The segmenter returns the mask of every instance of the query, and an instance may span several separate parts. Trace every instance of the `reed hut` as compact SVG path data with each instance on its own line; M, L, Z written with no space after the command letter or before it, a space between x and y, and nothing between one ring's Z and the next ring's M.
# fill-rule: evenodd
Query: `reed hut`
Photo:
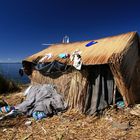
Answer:
M139 90L140 89L139 84L140 79L138 66L139 64L139 37L137 32L130 32L123 34L109 37L96 40L94 40L96 43L88 47L85 46L91 41L85 41L70 43L66 43L52 45L45 49L23 60L23 66L26 74L30 77L32 84L37 84L35 83L44 84L54 84L57 88L58 92L63 95L70 108L74 108L84 113L88 114L92 114L105 108L109 105L117 102L117 100L122 99L126 106L136 103L138 101L140 101ZM38 64L39 60L46 55L50 53L54 55L49 59L44 60L43 64L49 65L53 62L58 62L66 65L65 69L61 70L61 71L48 74L44 74L45 70L43 72L35 68ZM62 59L58 57L59 54L64 53L72 54L76 49L81 51L82 66L81 70L77 70L72 66L72 62L68 58Z

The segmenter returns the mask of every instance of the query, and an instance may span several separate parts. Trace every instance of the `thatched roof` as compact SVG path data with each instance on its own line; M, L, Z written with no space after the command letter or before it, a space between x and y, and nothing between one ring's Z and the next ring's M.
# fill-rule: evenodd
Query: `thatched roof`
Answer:
M58 60L58 61L63 62L63 60L59 58L60 59L58 59L58 55L62 53L67 53L72 54L75 50L79 49L78 50L82 51L81 57L84 65L103 64L109 63L108 62L109 58L114 54L120 53L124 51L127 47L128 48L133 41L133 38L138 34L135 32L131 32L127 33L115 36L99 39L93 41L97 41L97 43L89 47L84 46L92 40L88 41L77 42L65 44L59 44L53 45L47 48L42 51L31 56L25 59L25 61L27 61L31 62L35 60L44 56L48 53L52 53L53 55L54 56L50 59L45 61L47 62L50 62L54 60Z

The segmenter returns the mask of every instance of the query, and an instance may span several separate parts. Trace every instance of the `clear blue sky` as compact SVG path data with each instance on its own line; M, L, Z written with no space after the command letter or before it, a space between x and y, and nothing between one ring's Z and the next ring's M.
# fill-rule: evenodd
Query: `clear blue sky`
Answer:
M104 37L118 34L131 31L137 31L140 33L140 0L0 0L0 61L19 61L30 55L39 51L47 47L40 44L45 43L57 43L61 42L64 35L68 35L70 37L70 41L73 42L81 40L85 40L96 39Z

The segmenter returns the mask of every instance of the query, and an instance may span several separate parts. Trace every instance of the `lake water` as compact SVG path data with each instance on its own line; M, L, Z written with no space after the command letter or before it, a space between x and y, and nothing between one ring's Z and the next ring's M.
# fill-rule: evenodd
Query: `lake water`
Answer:
M0 74L2 74L5 78L13 80L19 83L25 84L30 82L30 81L27 76L27 75L24 74L22 77L19 75L19 70L22 66L22 64L20 63L0 63Z

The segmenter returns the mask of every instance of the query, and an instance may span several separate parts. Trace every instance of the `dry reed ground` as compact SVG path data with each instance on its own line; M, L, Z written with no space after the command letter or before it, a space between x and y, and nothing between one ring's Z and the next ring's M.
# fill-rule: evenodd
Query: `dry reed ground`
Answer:
M86 116L79 113L73 110L65 112L65 113L38 121L34 121L33 118L28 118L25 116L18 116L17 118L13 118L1 121L0 122L0 139L3 140L139 140L140 138L140 116L131 115L130 112L131 109L124 109L116 110L111 108L111 109L105 111L105 114L101 116ZM5 97L7 101L10 105L14 105L21 102L23 98L22 93L15 93L17 94L12 94L8 95ZM31 125L25 125L25 122L29 120L33 121Z

